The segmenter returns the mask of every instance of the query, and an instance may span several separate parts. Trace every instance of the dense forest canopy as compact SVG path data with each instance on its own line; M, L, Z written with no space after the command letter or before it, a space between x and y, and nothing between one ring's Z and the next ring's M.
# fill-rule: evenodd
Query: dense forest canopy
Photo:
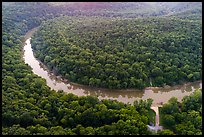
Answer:
M36 57L46 64L50 69L54 69L57 73L61 74L72 81L86 85L111 88L141 88L151 86L150 81L152 82L152 86L159 86L176 84L188 81L193 81L201 79L202 43L201 21L186 20L162 17L162 18L128 19L117 19L97 17L64 17L59 17L42 24L40 28L31 40Z
M161 115L161 122L163 126L167 129L168 129L172 130L175 134L180 135L202 135L202 92L199 90L198 90L192 94L192 95L184 97L182 100L182 103L179 103L176 98L171 98L168 103L163 106L160 111ZM162 134L166 131L164 131L160 133Z
M159 5L164 8L163 12L155 7L155 3L103 3L108 6L90 9L92 12L86 12L89 5L82 6L82 9L77 10L78 4L84 4L84 3L70 3L66 5L61 5L59 3L26 3L26 2L2 3L2 135L149 135L149 134L202 134L201 130L202 124L202 91L200 89L193 94L183 99L183 102L179 104L175 98L170 100L169 104L164 105L160 112L163 114L163 123L165 130L155 133L148 131L147 126L150 122L153 122L150 114L152 110L150 108L152 101L151 99L135 101L134 105L126 104L112 100L103 100L99 101L98 98L92 97L91 96L79 97L72 94L67 94L62 91L57 92L48 87L45 80L32 73L31 67L24 63L22 56L23 42L22 39L26 32L35 27L43 25L45 27L39 29L38 33L36 33L35 40L32 42L36 44L39 35L47 36L44 34L43 30L45 30L51 27L50 25L57 25L58 22L59 26L56 26L48 31L56 32L57 31L56 36L52 38L55 40L55 37L59 36L61 41L56 41L56 42L63 42L64 39L65 45L68 41L72 47L65 46L65 48L72 48L70 52L79 52L79 49L83 50L83 48L76 44L74 37L72 39L67 39L67 36L74 35L78 30L69 34L66 32L69 26L62 26L63 23L66 24L69 23L70 20L76 21L84 19L85 22L94 20L100 22L98 18L87 18L81 16L100 16L103 26L109 29L109 35L104 38L111 40L110 34L128 37L129 34L131 36L132 33L126 33L126 28L113 28L118 27L113 24L122 25L125 20L131 23L127 25L130 30L134 30L135 25L139 25L138 28L141 34L137 34L145 39L140 38L139 40L143 41L142 45L139 45L141 50L144 49L148 51L154 50L153 46L147 48L146 38L147 34L150 41L150 38L156 38L161 36L157 46L161 46L158 51L162 50L164 53L167 49L169 58L173 60L175 56L178 58L178 62L182 62L186 65L183 69L185 74L184 77L186 81L193 81L197 79L200 79L201 75L201 3L159 3ZM164 19L161 18L149 18L147 21L157 21L163 28L161 28L155 24L149 25L149 23L142 19L139 20L130 18L137 18L137 17L164 16ZM168 37L173 40L173 38L175 37L174 43L170 47L162 48L163 45L161 44L159 45L159 42L162 41L168 42L167 36ZM153 32L154 29L163 31L164 27L169 28L172 32L168 34L168 29L164 36ZM57 54L52 55L48 52L50 57L42 57L50 68L54 67L49 62ZM111 56L108 54L113 51L107 50L111 48L110 46L108 48L101 43L101 51L106 52L107 56ZM144 7L149 7L150 5L156 8L151 10L155 10L154 14L150 14L147 10L142 11L140 9L146 9ZM91 54L92 50L88 50L90 47L87 45L87 50L85 50L81 56L88 57ZM102 35L104 32L100 27L96 26L96 30L85 31L81 35L88 32L93 33L100 29ZM36 56L39 56L39 47L36 45L35 47ZM117 19L112 17L128 17L129 20ZM112 47L116 50L116 53L120 50L121 54L123 50L114 48L114 46L119 46L116 41L115 45ZM114 29L120 30L122 34L112 33ZM171 50L176 51L176 53L182 54L183 58L180 55L174 55ZM59 31L60 27L67 27L67 29L63 29L65 32ZM170 22L171 24L176 25L175 27L171 25L165 25L165 22ZM83 27L85 30L91 29L90 27L78 26L78 27ZM182 24L182 29L178 26L177 21ZM152 51L145 56L144 59L150 55L152 56ZM47 42L49 41L49 38L41 37ZM52 46L52 41L50 41L50 48L57 48ZM172 70L172 64L166 69ZM89 36L81 36L82 40ZM120 57L130 56L128 53ZM182 49L182 51L177 50L176 46ZM131 46L135 46L127 43L129 49ZM152 28L147 32L145 28ZM117 56L113 54L112 58L117 58ZM127 39L130 42L136 39ZM62 17L63 14L70 17ZM190 34L190 28L194 28ZM176 66L173 66L173 69L177 70ZM161 65L159 62L154 66ZM186 31L182 36L181 32ZM95 35L96 37L101 36L99 34ZM46 44L44 48L48 50ZM128 59L124 67L128 64ZM130 10L135 8L139 10ZM60 23L59 20L65 21ZM58 59L63 59L59 56ZM154 61L154 58L149 58ZM169 16L166 19L165 16ZM89 35L90 38L93 35ZM61 48L60 45L56 45ZM144 65L144 63L138 65ZM75 36L75 38L80 36ZM135 24L136 21L138 24ZM175 43L178 42L178 45ZM134 67L137 68L137 65Z

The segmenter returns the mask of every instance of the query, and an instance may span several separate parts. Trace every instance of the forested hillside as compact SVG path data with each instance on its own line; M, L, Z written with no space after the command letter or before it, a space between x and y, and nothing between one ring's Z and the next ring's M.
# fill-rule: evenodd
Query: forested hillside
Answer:
M98 98L89 96L81 97L71 94L67 94L62 91L56 92L46 85L46 81L32 72L31 67L24 63L22 56L23 46L23 37L27 31L37 26L42 25L46 28L41 28L37 34L44 34L42 30L47 28L49 23L54 25L61 17L57 19L52 19L62 15L77 16L75 17L81 16L76 12L72 12L71 8L65 8L47 3L23 3L3 3L2 10L2 134L5 135L108 135L143 135L156 134L147 130L147 124L153 121L149 113L152 100L150 99L147 100L135 101L134 105L126 104L112 100L105 100L99 101ZM184 71L187 75L187 80L195 80L200 78L200 66L199 65L201 52L200 41L192 42L190 39L191 43L187 47L191 49L186 49L181 46L184 63L190 63L189 66L186 66ZM201 134L200 129L200 123L202 101L200 101L201 93L196 94L185 98L182 107L182 112L190 110L196 110L195 114L198 118L192 114L191 121L195 119L199 122L193 122L188 125L194 126L199 129L189 133L192 134ZM196 27L192 28L196 29L192 32L193 37L190 37L189 30L188 28L183 28L186 32L183 37L188 36L195 41L200 39L201 33L198 28L201 24L199 20L193 22ZM182 128L182 131L189 130L189 127L186 125L181 128L180 121L176 123L172 123L177 127L176 130L167 126L165 127L171 130L170 134L186 134L186 132L179 132ZM185 27L192 27L190 21L188 19L183 21ZM58 31L55 36L66 36L68 33L60 33L63 31ZM192 103L194 103L194 98L197 104L195 108L193 105L188 106L189 98ZM133 20L128 29L133 29L134 22ZM114 19L110 23L120 24L122 22L113 22L118 20ZM186 52L190 52L188 55L194 59L192 63ZM69 22L65 20L71 17L64 17L64 24ZM154 23L153 26L147 26L159 30L163 28L155 28ZM136 22L147 23L142 20L135 20ZM175 33L163 36L173 37ZM74 39L67 40L66 42L74 42ZM61 25L57 28L49 31L57 31ZM76 50L73 45L73 51L81 49L78 47ZM198 72L199 73L196 78L194 72ZM177 50L174 44L172 50ZM142 49L147 46L144 42ZM143 26L140 31L144 33ZM49 62L49 56L45 61ZM176 24L173 19L171 23ZM73 18L73 22L78 19ZM167 111L163 111L164 115L167 112ZM189 40L184 40L185 42L189 42ZM36 57L38 53L36 48ZM160 35L156 35L153 37L157 37ZM107 35L107 39L111 39ZM198 53L195 57L194 53ZM196 46L193 49L192 45ZM167 134L165 132L160 134ZM151 21L154 19L148 19ZM115 27L113 25L109 27ZM34 43L37 43L36 39ZM188 78L188 75L192 73ZM160 24L162 25L162 20Z
M152 86L158 86L178 84L188 81L193 81L201 79L202 44L201 21L184 20L171 18L163 18L133 19L115 19L96 17L64 17L54 19L42 24L40 28L34 36L31 42L36 56L52 70L52 69L59 74L62 74L65 78L75 82L91 86L94 86L110 88L142 88L150 86L150 81L152 82Z

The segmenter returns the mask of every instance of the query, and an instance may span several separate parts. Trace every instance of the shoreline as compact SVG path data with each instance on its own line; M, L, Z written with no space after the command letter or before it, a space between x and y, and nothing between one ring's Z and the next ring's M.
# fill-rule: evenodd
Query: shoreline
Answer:
M56 75L53 70L50 70L43 62L36 58L35 58L39 63L41 67L51 75L55 77L53 78L58 81L60 81L66 84L69 84L73 86L77 86L87 88L93 88L97 90L102 90L107 91L105 90L120 91L137 91L154 90L158 90L174 88L179 88L181 86L187 86L193 83L201 82L202 84L202 80L198 80L193 82L185 82L182 84L175 85L171 86L167 85L160 87L145 87L142 89L133 88L121 89L112 89L100 87L94 87L87 85L85 85L78 83L73 82L61 75ZM36 30L40 28L38 27L40 26L36 27L30 30L26 33L21 41L24 47L26 43L24 42L28 39L31 38L31 37L35 31L38 31ZM22 49L22 57L24 61L24 49Z

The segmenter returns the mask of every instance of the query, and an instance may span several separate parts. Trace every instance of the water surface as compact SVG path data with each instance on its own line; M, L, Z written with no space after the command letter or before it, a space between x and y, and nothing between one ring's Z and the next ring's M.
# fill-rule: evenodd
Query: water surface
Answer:
M103 99L111 99L120 101L125 103L129 103L128 102L132 104L135 100L152 98L154 101L152 105L152 106L156 106L162 102L162 103L166 103L171 97L177 97L179 102L184 96L189 95L193 92L196 90L194 89L202 88L202 81L198 81L191 83L187 83L183 85L179 85L171 87L163 88L147 88L143 90L133 89L118 90L99 88L95 88L70 82L71 81L65 80L63 80L60 76L56 76L51 72L50 72L44 64L39 61L34 57L32 48L30 43L31 37L33 32L37 30L37 28L36 28L26 33L24 41L25 41L24 50L24 57L25 63L31 66L33 72L39 76L46 79L47 85L52 89L57 90L55 91L62 90L63 90L68 93L72 93L79 96L85 96L89 95L98 97L100 100Z

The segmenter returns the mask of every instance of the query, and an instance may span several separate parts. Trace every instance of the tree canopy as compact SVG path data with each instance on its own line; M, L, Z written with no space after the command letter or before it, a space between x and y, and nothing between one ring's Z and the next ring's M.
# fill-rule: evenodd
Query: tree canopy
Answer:
M132 19L124 19L96 17L69 17L63 16L43 23L39 29L34 35L31 40L32 46L36 55L36 57L46 64L51 70L53 69L63 76L71 81L91 86L111 88L143 88L149 86L151 86L150 81L152 82L152 86L159 86L180 84L184 82L201 80L202 44L201 21L195 21L171 18L158 18Z
M51 24L57 20L46 21L59 16L62 14L78 17L80 12L68 12L72 10L56 6L55 8L49 3L31 3L18 3L3 3L2 10L2 101L2 134L5 135L145 135L154 134L147 130L147 126L152 120L149 115L150 108L152 101L151 99L147 100L135 101L134 105L126 104L116 101L107 99L99 101L98 98L90 96L79 97L73 94L67 94L62 91L57 92L51 89L46 85L46 81L33 73L31 67L24 63L22 56L23 44L23 37L27 31L37 26L42 25L47 26L50 21ZM162 112L168 120L166 124L170 130L165 130L160 134L201 134L202 112L202 101L201 92L199 91L189 97L185 97L180 109L174 98L163 108ZM72 43L70 47L66 46L61 50L59 45L53 48L52 41L49 37L51 50L56 51L51 54L41 55L41 59L49 66L58 64L62 65L60 58L54 60L53 56L58 54L59 51L68 59L70 64L88 65L89 62L84 61L97 54L92 52L95 46L90 47L89 43L83 43L88 48L85 50L77 44L73 44L76 40L71 38L66 39L67 33L60 32L53 34L53 39L58 43L61 38L65 40L63 44ZM94 65L87 69L96 74L97 68L102 67L106 68L106 73L112 73L112 62L115 56L107 53L114 51L119 54L117 56L126 57L125 62L117 62L117 67L131 68L129 63L130 59L128 54L123 53L123 50L119 48L120 52L117 49L107 44L101 47L107 54L98 54L98 60L89 60ZM200 34L196 35L200 31L196 28L192 33L193 37L188 39L193 39L194 41L189 40L196 46L190 49L194 49L188 55L194 59L190 64L185 64L182 69L182 75L188 79L200 78L199 66L193 66L194 63L198 65L200 60L196 60L196 57L200 58L201 51L200 42L194 40L200 38ZM94 86L102 82L100 79L84 77L82 81L89 81L89 84ZM69 60L69 56L67 52L69 48L73 53L79 53L80 57L84 56L83 60L79 60L74 56L75 59ZM144 71L140 67L145 68L145 63L135 64L133 62L132 71ZM177 62L184 60L188 60L187 53L188 49L181 48L185 51L181 53L184 58L178 58ZM113 87L117 80L114 76L110 75L110 80L108 83ZM162 69L158 66L153 69L155 73L153 77L160 73ZM136 85L135 82L143 82L131 76L131 85ZM119 72L121 77L128 75L127 69ZM62 73L66 73L67 68L56 66ZM114 34L110 37L120 36L121 34L117 32L112 33L108 32L107 34ZM140 59L144 60L152 54L148 52ZM148 50L144 42L140 48L143 51ZM166 67L166 71L176 70L176 67ZM76 69L69 73L76 79ZM190 21L184 22L187 26L192 27ZM103 37L98 39L99 44L103 42ZM123 82L124 87L128 87L129 83ZM195 26L199 26L199 22L193 21ZM168 122L175 124L170 128ZM142 72L140 77L147 77ZM174 48L170 50L176 50L174 44L177 43L172 43ZM60 28L56 27L57 28L49 31L55 31ZM128 43L126 41L119 41L118 42ZM108 11L106 15L112 15ZM41 27L39 34L43 32ZM33 41L36 45L37 48L37 41ZM129 42L131 48L131 38ZM188 40L182 39L186 43ZM172 108L171 112L167 108ZM181 123L183 119L186 123ZM132 35L130 32L126 35ZM151 66L151 60L148 60ZM165 57L160 55L159 58ZM181 46L189 46L185 44ZM188 31L188 28L183 29ZM58 42L56 37L59 37ZM193 54L199 51L196 55ZM186 19L183 15L182 18ZM102 63L96 63L97 61ZM105 65L103 63L107 61Z

